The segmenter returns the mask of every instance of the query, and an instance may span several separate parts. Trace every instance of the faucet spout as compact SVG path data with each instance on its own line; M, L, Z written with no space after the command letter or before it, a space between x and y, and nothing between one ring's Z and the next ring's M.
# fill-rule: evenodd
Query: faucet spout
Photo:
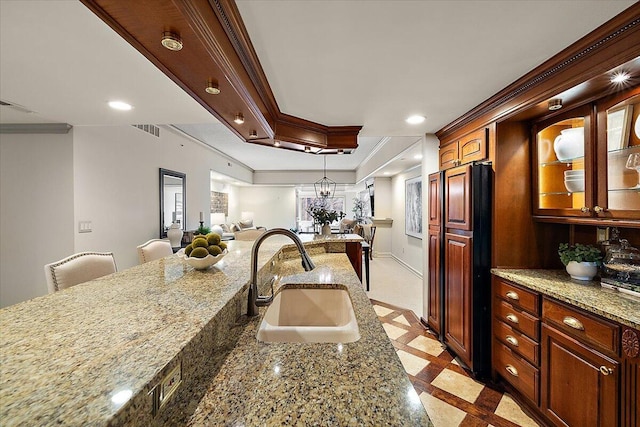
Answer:
M272 295L269 297L259 295L257 280L257 269L258 251L260 246L264 240L273 235L284 235L290 238L295 244L300 254L302 261L302 266L306 271L310 271L314 269L315 265L306 251L298 235L284 228L275 228L267 231L257 238L253 245L251 253L251 276L248 297L247 316L258 316L258 307L269 305L273 299L273 287L272 290Z

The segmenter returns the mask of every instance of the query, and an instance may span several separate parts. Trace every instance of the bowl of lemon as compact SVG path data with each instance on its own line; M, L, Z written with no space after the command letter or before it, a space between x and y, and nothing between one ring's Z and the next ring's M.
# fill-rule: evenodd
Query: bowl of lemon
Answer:
M216 233L208 233L210 234L196 236L190 244L184 249L183 258L187 264L198 270L205 270L216 264L228 253L226 243L221 241L221 236Z

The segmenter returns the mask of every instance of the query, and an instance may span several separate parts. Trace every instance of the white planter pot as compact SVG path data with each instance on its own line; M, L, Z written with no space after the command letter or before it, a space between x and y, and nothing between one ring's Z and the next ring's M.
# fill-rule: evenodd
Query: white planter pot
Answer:
M178 223L173 223L170 227L167 232L167 237L169 238L172 248L180 248L183 235L183 231Z
M573 279L586 281L588 280L592 280L598 272L598 267L597 263L593 262L579 262L571 261L566 265L566 270Z

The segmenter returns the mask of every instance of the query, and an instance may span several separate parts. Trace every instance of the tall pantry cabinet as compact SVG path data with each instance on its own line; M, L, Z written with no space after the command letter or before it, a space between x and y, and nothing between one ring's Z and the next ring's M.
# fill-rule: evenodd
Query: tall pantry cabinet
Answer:
M459 357L462 362L478 377L486 377L490 369L490 338L488 332L490 328L490 293L489 270L490 266L491 182L492 171L490 165L470 162L433 174L429 176L429 227L428 232L429 262L429 311L427 319L430 328L438 334L442 342ZM473 138L464 138L460 141L472 139L478 144L486 148L487 129L473 132Z

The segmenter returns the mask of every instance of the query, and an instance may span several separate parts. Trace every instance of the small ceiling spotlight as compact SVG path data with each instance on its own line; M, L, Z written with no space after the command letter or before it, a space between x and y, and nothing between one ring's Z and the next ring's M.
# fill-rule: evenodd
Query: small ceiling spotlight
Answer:
M274 142L274 146L276 147L280 147L280 141L275 140L277 141Z
M234 122L238 124L243 124L244 122L244 118L242 114L240 113L239 113L235 115Z
M128 111L132 109L133 107L129 104L122 101L111 101L107 104L113 109L124 111Z
M339 154L344 154L344 150L342 149L338 149L337 152Z
M215 95L220 94L220 91L218 83L212 80L209 80L205 89L205 91L209 94Z
M169 31L165 31L162 36L161 43L166 49L173 51L180 51L183 47L183 43L180 37L175 33Z
M305 152L308 153L311 151L311 150L309 146L305 146L304 149Z
M556 99L551 99L548 103L548 110L553 111L557 110L562 108L562 99L558 98L554 98Z
M418 115L415 115L408 117L406 120L407 123L412 124L419 124L425 121L425 117L423 116Z
M629 74L625 72L617 72L612 75L611 80L612 83L620 84L626 81L630 78Z
M258 137L257 132L254 130L252 130L249 135L250 140L251 139L254 139Z

